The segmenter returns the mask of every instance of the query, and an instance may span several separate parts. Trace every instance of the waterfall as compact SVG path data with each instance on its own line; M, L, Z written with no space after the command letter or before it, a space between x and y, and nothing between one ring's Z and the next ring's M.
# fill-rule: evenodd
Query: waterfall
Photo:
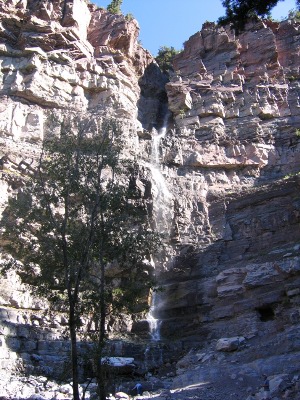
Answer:
M169 115L169 113L167 113L164 119L163 125L161 129L158 131L155 129L153 130L152 143L151 159L151 163L155 166L159 166L160 162L159 157L159 147L161 139L165 137L167 130L167 126Z
M151 173L153 185L152 187L153 191L153 219L154 219L157 231L165 237L168 237L170 226L171 201L172 197L169 191L164 177L161 170L160 155L159 151L161 139L165 137L167 131L167 127L169 116L169 112L167 112L165 116L163 126L159 131L153 130L152 133L152 138L151 157L150 162L146 164ZM151 303L149 311L147 315L147 319L149 326L150 333L152 341L158 341L161 339L160 334L160 329L161 321L156 318L155 313L159 300L159 296L158 292L154 290L151 295Z
M151 304L149 312L147 316L147 320L149 324L150 333L152 342L153 341L159 341L160 339L160 327L161 321L157 319L154 315L157 302L157 292L153 290L151 297Z
M153 290L151 294L151 306L147 318L151 340L148 344L145 350L144 354L145 358L144 357L145 365L147 370L158 367L163 364L163 349L160 343L161 338L160 333L160 327L161 321L155 317L156 306L159 301L159 294L157 291Z
M169 191L164 177L162 171L160 160L160 154L159 152L161 140L165 137L167 131L167 127L169 116L169 111L165 116L163 125L161 129L157 130L153 129L152 134L152 138L151 155L150 162L146 163L146 165L149 169L151 173L153 185L153 215L156 226L157 231L162 234L168 235L170 226L170 215L171 201L172 197Z

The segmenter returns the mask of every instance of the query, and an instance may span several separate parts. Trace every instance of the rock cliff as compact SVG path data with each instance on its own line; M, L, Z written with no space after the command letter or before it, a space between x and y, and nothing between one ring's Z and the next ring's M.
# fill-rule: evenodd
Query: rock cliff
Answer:
M74 113L88 119L115 118L122 122L124 136L128 146L128 157L133 159L137 152L139 136L143 136L144 130L157 126L166 98L164 86L166 82L152 56L138 44L139 27L136 20L119 15L113 15L83 0L65 1L1 1L0 8L0 112L1 116L0 129L1 188L0 203L1 215L6 206L8 197L17 193L24 176L33 174L46 128L55 132L55 126L50 123L49 116L59 120L68 113ZM63 336L68 322L64 317L50 315L46 302L33 299L30 295L28 287L22 285L13 274L1 280L1 332L0 367L1 371L17 370L61 377L63 361L69 355L69 345ZM1 260L6 256L1 252Z
M295 373L300 367L295 363L300 351L297 334L300 324L299 302L300 264L300 221L299 174L300 168L299 43L299 22L292 20L277 23L266 21L248 25L245 32L237 36L230 30L208 23L185 43L184 50L174 58L174 69L168 82L150 54L138 44L138 21L118 15L112 15L84 1L10 0L0 4L0 103L1 212L4 208L8 197L18 189L20 176L34 169L48 115L54 114L58 117L71 110L96 119L108 115L122 120L128 155L137 165L134 181L142 200L152 199L151 216L159 229L166 234L165 250L157 261L157 275L163 290L156 299L154 313L161 323L161 338L168 341L168 357L178 357L178 347L185 352L191 348L204 349L193 361L195 369L200 369L204 379L211 379L223 364L228 376L237 373L227 366L232 362L244 365L243 374L248 378L266 371L270 374ZM1 333L0 369L14 369L25 363L34 372L55 374L56 353L67 354L68 348L61 338L60 328L66 321L50 318L45 311L43 302L28 298L27 289L21 286L12 291L8 287L16 278L1 282ZM147 322L137 319L125 326L132 333L149 338ZM180 370L179 362L174 386L186 383ZM246 398L246 382L243 394L239 398Z
M292 359L300 353L296 333L299 327L299 179L299 43L296 39L300 25L289 20L280 23L261 22L247 25L246 31L236 38L232 31L208 23L185 43L184 51L174 59L174 73L166 87L169 102L175 121L173 136L166 137L161 156L166 166L168 180L174 199L173 240L177 242L177 256L167 272L163 274L166 283L157 311L162 319L161 334L173 338L184 336L189 345L204 347L210 342L213 347L220 338L244 337L250 350L240 353L249 370L246 374L240 364L238 370L242 380L263 370L274 373L294 373L299 370L299 364ZM241 362L233 357L219 358L217 346L214 355L205 355L205 361L195 362L203 381L212 381L215 375L239 376L234 371L228 372L230 362ZM231 352L236 349L225 346L223 350Z

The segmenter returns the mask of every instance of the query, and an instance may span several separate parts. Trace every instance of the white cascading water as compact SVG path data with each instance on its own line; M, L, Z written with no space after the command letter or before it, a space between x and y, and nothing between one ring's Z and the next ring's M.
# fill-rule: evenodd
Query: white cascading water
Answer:
M167 236L169 232L169 225L170 219L168 214L170 213L171 194L168 189L166 183L165 179L163 175L160 160L160 156L159 152L161 140L165 137L167 130L167 126L169 117L169 113L167 113L164 119L164 122L162 127L159 131L153 130L152 140L151 157L150 162L145 165L150 169L152 178L153 186L153 202L154 206L153 211L153 216L156 224L156 228L158 232Z
M152 342L153 341L158 341L161 339L160 334L160 327L161 321L154 317L154 314L156 306L157 292L153 290L151 298L151 306L147 315L147 319L149 326L150 334Z
M164 119L163 127L158 131L154 130L153 132L152 141L151 158L150 162L145 165L150 169L153 183L153 192L154 196L153 201L154 206L153 209L153 214L157 231L167 237L169 232L170 215L169 215L171 207L171 195L168 189L163 175L161 171L161 166L159 154L159 151L161 139L165 137L167 130L167 125L169 117L169 113L167 113ZM151 295L151 305L147 317L152 341L158 341L161 339L160 334L160 327L161 321L156 318L155 313L159 300L159 294L157 291L153 291Z

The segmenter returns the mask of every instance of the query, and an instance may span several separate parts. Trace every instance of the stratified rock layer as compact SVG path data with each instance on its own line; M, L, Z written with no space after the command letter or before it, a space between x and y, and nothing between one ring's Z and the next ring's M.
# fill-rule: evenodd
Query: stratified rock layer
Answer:
M184 51L174 59L174 73L166 87L169 103L175 119L174 129L163 141L162 154L168 185L174 199L173 230L171 239L176 244L178 257L170 262L168 270L161 275L165 283L155 315L162 319L161 336L176 339L184 337L186 345L203 347L218 340L243 336L250 349L244 356L243 362L249 366L249 376L265 369L276 373L298 371L299 365L291 365L291 356L300 354L300 347L295 333L299 327L300 240L299 187L298 174L300 170L299 139L300 116L299 99L299 23L289 20L279 23L260 22L248 25L246 31L237 37L230 30L208 23L185 43ZM208 360L203 366L203 380L211 380L219 367ZM278 346L284 336L286 341Z
M0 3L0 163L1 173L0 213L5 210L8 197L16 194L21 186L23 178L34 173L46 129L55 132L56 127L52 120L60 121L69 113L89 119L115 118L121 122L128 147L125 151L128 158L133 158L138 151L138 137L143 136L144 128L151 128L159 123L161 107L167 102L164 87L166 81L150 53L142 48L138 42L139 27L136 20L119 15L113 15L82 0L67 1L12 0ZM0 371L5 372L16 370L48 375L58 378L62 377L70 349L65 333L67 329L67 319L60 315L52 316L46 303L32 298L28 287L22 285L13 274L0 281L1 328L0 333ZM117 326L128 330L128 325L124 321ZM1 252L0 261L7 256Z

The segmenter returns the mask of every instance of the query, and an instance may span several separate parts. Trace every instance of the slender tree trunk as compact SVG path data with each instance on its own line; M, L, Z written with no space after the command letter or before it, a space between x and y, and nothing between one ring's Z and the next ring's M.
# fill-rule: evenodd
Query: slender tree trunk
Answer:
M98 389L99 399L101 400L105 400L106 398L106 390L105 373L104 367L101 361L102 355L102 347L99 352L99 356L97 372L97 377Z
M75 312L75 308L73 302L70 301L69 316L69 329L71 341L71 361L72 365L73 395L73 400L80 400L79 392L79 388L78 365L78 357L77 346L76 327Z
M102 257L102 253L100 250L100 277L101 281L100 286L100 296L99 300L100 310L100 316L99 337L98 346L99 352L99 356L97 372L98 378L98 388L99 396L100 400L106 400L106 385L105 368L101 362L102 358L103 350L105 343L105 332L106 334L105 326L106 318L105 295L105 266Z

